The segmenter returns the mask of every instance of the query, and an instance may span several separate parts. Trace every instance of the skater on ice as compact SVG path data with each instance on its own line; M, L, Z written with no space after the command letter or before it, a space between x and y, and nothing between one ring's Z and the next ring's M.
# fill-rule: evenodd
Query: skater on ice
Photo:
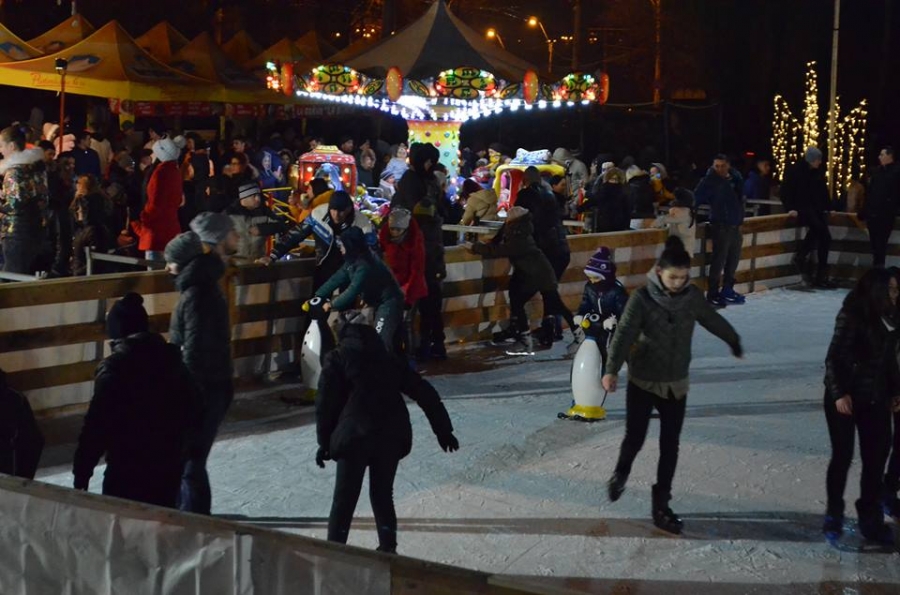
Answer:
M623 284L616 277L616 267L610 250L606 247L600 247L591 257L585 267L584 272L587 278L582 295L582 299L574 319L575 325L580 325L585 317L591 314L599 314L602 324L603 332L599 344L605 362L607 355L607 348L608 342L625 308L628 298L628 294ZM577 350L578 344L574 342L570 349L570 354Z
M734 356L740 358L744 354L737 331L706 301L700 289L689 282L691 259L678 236L670 236L655 267L648 272L648 284L631 295L610 346L605 374L602 379L603 388L611 393L616 391L619 371L627 359L629 376L626 397L626 431L615 470L608 484L609 499L615 503L622 495L634 461L644 442L653 410L658 410L660 421L660 458L657 471L657 482L652 489L652 515L654 524L661 529L678 535L682 529L682 521L669 506L672 484L677 463L680 438L689 387L689 368L691 360L691 343L696 322L729 345Z

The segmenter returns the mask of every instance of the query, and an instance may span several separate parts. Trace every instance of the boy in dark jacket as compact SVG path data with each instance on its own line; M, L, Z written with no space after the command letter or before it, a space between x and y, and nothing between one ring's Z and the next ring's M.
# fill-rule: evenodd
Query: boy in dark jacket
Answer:
M514 269L509 284L510 324L507 331L495 334L495 343L502 344L513 342L517 344L510 349L509 353L529 354L533 352L533 343L524 306L535 293L540 292L543 299L545 316L558 314L564 318L572 331L576 342L583 340L584 332L574 321L573 317L558 293L556 276L548 259L534 242L532 217L527 209L517 205L510 209L506 223L492 244L474 243L470 248L472 252L488 257L508 257Z
M602 246L590 259L585 268L585 275L589 278L585 285L581 303L575 317L575 323L580 324L584 317L594 313L602 317L602 331L598 343L604 362L607 357L607 346L612 335L625 308L628 298L628 294L621 282L616 279L616 268L610 249ZM581 342L573 342L568 351L570 355L574 354Z
M73 466L75 489L87 490L94 469L103 454L107 463L103 485L103 494L173 508L177 505L185 459L188 431L198 423L200 412L199 396L177 346L168 344L162 336L148 331L148 317L139 294L128 293L114 305L107 316L107 331L112 343L112 353L97 368L93 395L79 439Z
M427 289L427 295L419 301L420 327L420 346L416 357L421 361L431 358L442 361L447 357L442 309L442 285L447 273L445 261L445 250L442 238L442 228L443 222L434 203L427 199L423 199L414 207L413 216L421 230L425 246L425 277Z
M324 460L337 460L336 483L328 527L328 541L346 543L365 472L369 468L370 495L379 541L378 551L396 553L397 522L393 499L393 484L399 461L410 452L412 445L412 427L403 395L410 397L423 409L442 449L446 452L456 451L459 446L448 414L435 389L404 362L387 351L375 330L367 325L347 324L340 332L340 344L325 357L316 398L316 415L318 446L315 462L324 469Z
M175 285L181 295L172 316L169 330L171 343L180 347L183 361L199 388L204 409L200 425L192 429L189 441L188 458L184 470L179 509L206 515L211 513L211 493L206 462L219 427L225 416L234 394L231 352L231 330L227 301L219 285L219 281L225 273L225 265L220 255L207 249L196 232L186 232L179 235L166 246L165 257L168 271L175 275Z
M40 431L29 403L25 396L8 386L5 372L0 368L0 473L29 479L33 479L39 463L44 444L44 439Z

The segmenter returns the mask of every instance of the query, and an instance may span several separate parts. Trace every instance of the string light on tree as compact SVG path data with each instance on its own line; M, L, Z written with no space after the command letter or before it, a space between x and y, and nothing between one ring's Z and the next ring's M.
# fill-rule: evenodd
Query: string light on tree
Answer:
M803 122L803 144L807 147L818 147L820 134L818 124L819 111L818 98L817 75L815 71L816 62L808 62L805 84L805 104Z

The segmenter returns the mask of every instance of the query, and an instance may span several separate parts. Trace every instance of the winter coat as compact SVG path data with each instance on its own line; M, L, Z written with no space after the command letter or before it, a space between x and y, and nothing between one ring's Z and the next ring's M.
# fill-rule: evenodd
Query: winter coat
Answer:
M693 255L696 242L696 230L695 217L690 208L686 207L670 207L668 213L660 216L657 220L655 226L661 228L667 228L670 236L674 235L679 237L684 245L689 254Z
M744 203L742 198L743 186L743 179L735 169L729 169L729 178L724 178L710 168L705 176L700 182L694 191L695 199L697 205L705 204L710 206L710 223L731 226L738 226L742 224L744 219Z
M887 409L890 405L893 396L900 394L900 371L896 357L897 333L882 327L875 329L875 346L870 345L867 324L844 306L836 317L834 333L826 357L826 369L824 381L828 397L835 401L849 394L854 402L880 405Z
M424 239L417 222L411 218L409 226L401 242L396 242L391 239L389 227L385 225L379 230L379 241L383 251L384 259L393 274L405 297L405 305L410 306L415 305L418 301L428 295L428 291L425 278L425 267L426 259Z
M325 356L316 397L316 419L318 444L337 460L361 454L391 456L401 459L410 452L412 445L412 430L409 413L402 395L408 396L422 408L436 436L449 436L454 430L448 414L435 389L406 363L386 351L377 333L371 326L351 325L344 330L339 346Z
M39 463L44 444L44 440L36 421L29 403L25 396L6 385L6 374L0 369L0 473L26 478L33 479Z
M670 294L664 289L655 268L648 273L648 284L631 295L618 325L609 349L609 358L606 368L607 374L617 374L627 358L630 380L640 383L681 383L685 393L673 395L678 399L687 393L693 334L696 322L728 344L734 353L740 353L740 338L734 329L706 300L701 290L690 283L678 293Z
M75 148L69 153L74 159L74 172L76 176L90 174L99 180L101 179L103 174L100 157L97 151L90 148L86 149L81 149Z
M445 260L445 249L442 234L443 221L439 215L415 214L413 217L417 223L422 234L425 250L425 272L426 284L446 278L447 272Z
M900 164L895 162L884 166L880 166L872 173L864 208L862 214L862 218L870 219L872 223L879 222L888 225L888 221L892 225L900 205Z
M186 441L189 430L200 422L201 406L198 391L176 345L168 344L160 334L144 332L111 342L112 354L100 363L95 374L94 392L80 435L73 465L76 486L85 488L101 456L106 455L104 494L127 496L148 502L150 495L157 492L157 483L166 482L174 485L176 495L184 463ZM149 497L141 499L142 492Z
M268 237L285 232L287 228L286 223L275 215L269 208L261 204L253 210L246 209L238 203L228 208L226 212L235 224L235 230L239 236L237 256L254 260L266 255L266 245ZM254 226L258 228L258 235L251 235L250 230Z
M39 201L49 201L49 196L46 167L43 162L43 151L39 149L28 149L16 153L0 162L0 173L3 177L2 188L0 192L0 211L4 216L0 223L5 231L3 235L8 238L15 238L32 242L37 240L41 232L41 223L42 219Z
M147 200L138 220L132 222L132 227L139 238L138 249L142 251L163 251L168 243L181 231L178 215L178 210L181 204L183 195L182 179L176 161L158 163L151 174L147 186Z
M540 250L549 258L555 258L571 253L566 237L566 232L559 215L555 197L541 185L532 185L519 191L516 197L515 206L520 206L528 210L531 215L535 241Z
M789 211L794 210L798 212L800 225L808 224L810 218L819 218L823 212L831 210L828 190L823 167L813 169L805 159L802 159L786 171L780 190L780 197L785 209Z
M543 292L557 290L557 280L550 262L534 241L533 232L532 215L529 213L512 221L508 221L492 244L476 243L472 246L473 252L489 258L507 257L514 268L510 283L516 282L522 288Z
M391 201L391 208L404 208L411 211L416 203L426 198L436 205L442 200L440 187L433 171L424 170L424 164L420 161L429 157L424 150L418 152L412 164L412 168L406 171L397 183L397 189Z
M772 182L771 176L762 177L757 171L751 171L743 185L742 194L744 198L756 200L769 200L771 196Z
M185 365L204 392L219 385L228 385L232 383L233 372L231 354L231 328L227 301L219 282L225 272L225 265L216 253L205 253L192 259L176 276L175 285L181 295L171 317L169 336L170 343L180 346Z
M583 316L590 314L600 314L604 320L612 316L621 318L628 300L628 292L619 280L615 280L611 287L604 290L600 284L594 284L589 281L585 283L581 303L576 314Z
M331 297L335 290L341 290L340 295L332 300L333 310L341 311L353 308L358 298L362 299L367 305L376 308L380 305L395 301L402 306L404 295L392 273L382 261L373 255L365 255L345 263L337 272L316 291L315 295L327 299Z
M626 231L630 229L631 209L623 185L616 183L605 183L599 185L596 192L578 208L579 212L584 212L590 210L594 212L592 233Z
M470 194L467 200L464 212L460 221L461 225L471 225L476 224L480 221L495 221L499 220L498 214L498 198L494 190L489 188Z
M650 182L650 176L645 172L640 170L636 173L630 172L625 176L630 176L625 187L625 194L630 210L630 217L635 219L654 218L656 213L654 203L654 192Z

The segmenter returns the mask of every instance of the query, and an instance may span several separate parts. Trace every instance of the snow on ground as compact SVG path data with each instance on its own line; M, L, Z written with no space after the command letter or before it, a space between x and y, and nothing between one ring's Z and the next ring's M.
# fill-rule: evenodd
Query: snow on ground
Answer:
M804 292L781 289L750 296L747 304L722 311L743 336L746 358L734 360L727 347L699 327L695 337L692 382L672 506L685 520L685 534L677 539L654 529L649 519L650 487L655 481L658 427L654 421L623 498L614 505L606 499L605 482L612 471L624 431L624 388L607 400L608 420L590 425L556 418L569 405L569 362L561 358L563 345L533 358L504 358L487 347L461 356L484 371L430 376L445 399L462 448L455 454L442 453L421 412L411 404L415 438L413 453L401 463L395 486L401 554L497 573L541 577L552 585L589 590L640 581L644 585L680 584L684 593L696 592L702 584L734 585L728 593L753 592L833 592L822 587L861 583L874 593L894 592L900 582L900 558L897 554L844 552L824 544L820 531L829 443L822 409L824 357L844 291ZM216 514L324 539L334 477L334 465L322 471L314 465L315 437L313 416L308 412L225 436L215 445L209 463ZM350 538L351 544L372 548L377 544L367 493L362 494ZM858 493L858 460L852 469L847 492L848 512ZM70 486L71 473L58 470L42 480ZM101 473L95 473L92 490L99 492ZM606 582L578 581L559 577L584 577Z

